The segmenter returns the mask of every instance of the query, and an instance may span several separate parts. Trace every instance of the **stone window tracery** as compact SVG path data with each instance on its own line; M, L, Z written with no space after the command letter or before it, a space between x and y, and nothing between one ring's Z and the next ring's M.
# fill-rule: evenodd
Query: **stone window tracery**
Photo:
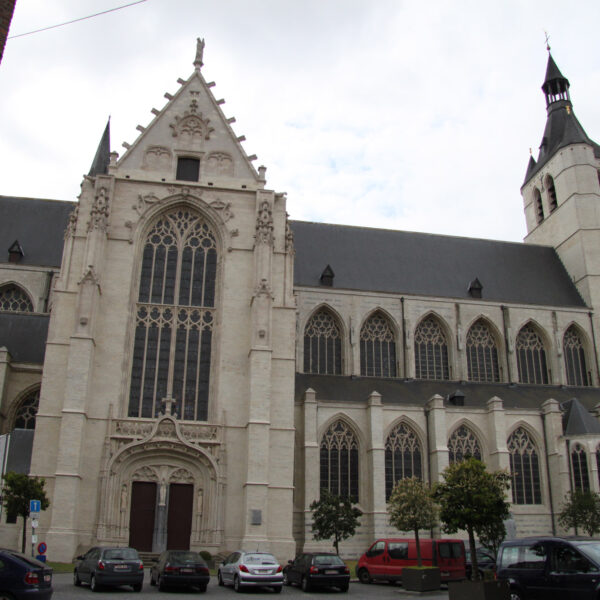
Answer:
M399 423L387 437L385 447L385 466L386 500L388 500L397 481L406 478L417 477L422 478L422 454L421 445L417 436L413 429L408 425L404 423Z
M568 385L581 386L591 385L587 371L583 341L575 326L570 326L565 333L563 340L563 351Z
M187 208L179 208L159 217L147 236L143 251L136 315L136 323L131 376L128 417L157 417L163 398L172 397L175 401L175 409L179 417L186 420L207 420L212 336L215 319L215 301L217 258L217 247L214 232L201 216Z
M40 390L38 388L27 395L20 403L15 415L14 425L14 429L27 429L31 430L35 429L36 418L39 407Z
M304 373L331 374L342 374L342 335L340 326L330 311L325 308L320 308L309 320L304 331Z
M587 462L587 454L584 447L580 443L575 443L571 448L571 461L574 490L579 491L586 492L590 491L590 486Z
M367 319L361 328L360 343L361 375L379 377L396 377L396 350L394 333L388 319L381 313L377 312Z
M419 324L415 332L414 340L415 354L415 374L417 379L428 379L449 380L448 344L446 337L439 322L432 315L422 320Z
M470 381L485 382L500 382L500 373L498 357L498 349L494 338L489 327L483 319L478 319L469 330L466 341L468 369L468 377Z
M329 427L322 438L320 446L320 489L325 489L336 495L349 496L354 502L358 501L359 490L358 485L359 476L358 463L358 440L351 428L343 420L338 420Z
M533 193L535 209L535 214L537 223L540 224L544 219L544 214L542 201L541 194L538 188L535 188Z
M512 483L512 496L514 504L542 504L538 451L535 444L530 435L523 427L518 427L510 436L507 442L507 446L510 454L510 467Z
M554 212L558 207L557 203L557 199L555 187L553 179L550 175L548 175L545 183L547 191L549 204L550 213Z
M450 464L461 462L467 458L471 457L482 460L481 446L477 437L470 428L465 425L461 425L453 432L448 441L449 459Z
M33 305L27 293L20 287L14 284L10 284L0 287L0 311L13 312L33 312Z
M520 383L544 384L548 384L549 380L549 376L547 367L546 352L542 338L536 330L531 324L526 324L520 331L517 337L516 343L518 374Z

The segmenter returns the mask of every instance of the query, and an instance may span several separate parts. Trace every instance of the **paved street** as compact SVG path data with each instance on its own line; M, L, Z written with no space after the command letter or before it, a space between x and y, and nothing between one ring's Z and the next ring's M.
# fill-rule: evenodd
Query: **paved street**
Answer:
M239 595L230 587L218 587L216 578L212 577L206 594L201 595L191 590L160 592L149 584L149 573L146 571L142 596L150 595L157 600L191 597L211 598L216 597L224 599L228 597L233 598L263 599L270 598L291 598L311 600L320 600L338 598L391 600L413 599L420 598L431 600L448 600L448 594L446 590L433 593L421 594L405 592L400 585L376 584L366 585L355 582L351 584L348 593L343 595L336 591L328 591L305 593L295 587L284 587L280 595L267 590L250 590ZM129 587L107 589L97 593L92 593L86 585L78 588L73 585L71 574L54 574L54 591L53 600L77 600L81 599L98 600L117 600L121 598L128 598L132 600L140 596Z

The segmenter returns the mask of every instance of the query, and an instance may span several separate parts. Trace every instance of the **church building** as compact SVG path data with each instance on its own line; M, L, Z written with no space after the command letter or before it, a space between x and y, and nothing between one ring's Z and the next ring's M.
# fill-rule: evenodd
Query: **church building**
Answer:
M175 547L218 552L260 548L285 561L301 549L330 548L330 543L312 540L310 505L323 489L351 496L363 512L358 533L342 545L343 554L356 557L374 538L392 534L385 505L395 482L411 475L436 483L447 465L472 455L512 475L509 497L518 535L562 533L557 517L566 493L576 489L600 491L600 377L597 339L600 332L600 147L589 138L573 112L568 83L550 55L542 90L547 104L547 120L537 160L531 157L521 190L527 227L525 244L289 220L294 198L268 188L265 166L254 167L221 104L202 74L204 42L199 40L192 74L167 101L121 157L111 149L108 125L76 202L0 196L0 433L9 447L30 449L29 473L45 478L51 505L41 515L38 536L47 542L52 560L68 561L94 544L129 545L147 553ZM3 511L0 520L0 545L18 546L21 525Z

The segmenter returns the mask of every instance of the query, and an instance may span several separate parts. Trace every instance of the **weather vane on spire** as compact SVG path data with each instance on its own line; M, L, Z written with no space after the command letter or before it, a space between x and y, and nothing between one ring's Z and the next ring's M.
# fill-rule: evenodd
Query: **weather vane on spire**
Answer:
M203 65L203 54L205 43L204 39L197 38L197 43L196 56L193 64L198 71Z
M550 37L547 31L545 30L544 30L546 46L548 52L550 52L551 48L549 44L549 39Z

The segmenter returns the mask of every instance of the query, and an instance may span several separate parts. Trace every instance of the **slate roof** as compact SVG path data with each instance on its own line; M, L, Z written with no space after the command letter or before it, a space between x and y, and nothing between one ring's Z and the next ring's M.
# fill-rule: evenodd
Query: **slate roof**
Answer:
M109 118L101 139L88 174L90 176L95 176L99 174L107 174L110 160L110 120Z
M299 402L308 388L315 390L318 401L328 402L365 403L372 392L376 391L382 395L383 405L402 405L423 406L435 393L445 398L459 389L464 395L464 406L468 408L485 408L488 400L496 396L503 400L504 409L512 409L516 408L538 410L547 399L554 399L561 403L571 400L576 397L583 410L591 411L600 401L600 389L591 387L548 386L504 383L491 384L457 381L406 380L402 379L305 374L296 373L295 386L295 400ZM590 419L596 419L588 413Z
M561 403L561 407L564 411L563 416L563 431L565 435L596 434L600 434L600 422L590 414L577 398L573 398L565 402Z
M49 320L49 315L45 315L7 312L8 313L0 313L0 347L7 347L12 357L13 361L38 364L42 364L44 359Z
M470 299L469 285L476 278L482 283L482 299L497 302L558 306L585 307L584 303L554 249L546 246L410 232L297 221L291 221L296 252L294 282L296 286L319 286L323 269L329 264L335 275L332 288L460 299Z
M0 196L0 263L8 263L8 249L17 239L25 254L18 264L54 267L60 267L63 249L64 233L67 224L68 218L76 203L53 200L46 200Z

